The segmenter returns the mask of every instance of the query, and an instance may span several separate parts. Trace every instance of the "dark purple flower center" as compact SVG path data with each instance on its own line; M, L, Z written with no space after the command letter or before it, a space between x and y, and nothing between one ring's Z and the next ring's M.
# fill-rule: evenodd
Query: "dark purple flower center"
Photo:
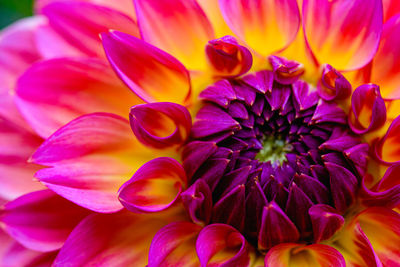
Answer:
M191 140L186 146L183 153L184 166L192 186L181 195L186 208L194 221L205 223L224 223L232 225L244 234L246 238L262 251L282 242L311 242L321 237L321 233L316 230L319 216L329 217L327 212L342 215L355 201L355 196L366 167L368 145L361 143L360 139L349 130L346 113L334 102L325 102L306 82L299 80L289 84L278 83L274 78L273 72L262 71L234 80L222 80L204 90L200 96L205 102L197 115L192 130Z

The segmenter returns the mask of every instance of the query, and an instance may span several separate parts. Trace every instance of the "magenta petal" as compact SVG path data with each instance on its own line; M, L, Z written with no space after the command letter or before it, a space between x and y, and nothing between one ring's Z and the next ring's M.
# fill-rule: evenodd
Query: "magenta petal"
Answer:
M140 97L147 102L157 102L164 101L182 104L186 102L190 96L191 90L189 73L185 67L176 59L167 53L133 36L121 32L113 31L108 33L102 33L103 44L107 57L118 76L126 83L128 87Z
M386 108L385 103L381 96L379 86L372 84L367 84L359 87L353 92L352 99L352 111L349 116L349 124L354 133L363 134L378 129L384 125L386 121Z
M301 64L294 61L291 61L281 57L275 56L271 56L270 55L269 60L272 66L274 74L274 77L276 81L282 84L293 84L304 72L304 66Z
M243 77L242 79L245 83L254 88L261 93L265 94L267 92L271 92L273 84L274 78L274 76L273 72L269 71L260 71L258 72L249 74Z
M183 164L189 180L191 180L194 174L205 161L213 154L217 151L217 147L214 142L194 141L185 146L183 152L182 151Z
M62 247L69 234L78 223L90 213L89 211L80 207L57 195L48 189L27 194L13 201L7 203L4 208L0 213L0 220L4 225L6 230L12 237L25 246L30 249L45 252L57 250Z
M287 202L285 211L287 215L288 215L298 228L302 235L307 235L311 230L311 220L308 214L308 210L313 204L309 197L293 182L290 188L289 194Z
M352 86L342 74L336 70L331 66L327 64L324 67L321 79L317 86L317 90L320 97L327 101L331 101L336 99L341 100L339 99L344 99L350 96L352 91Z
M184 266L193 267L198 266L198 259L195 248L196 240L201 228L200 226L189 222L178 222L169 224L158 231L152 241L149 252L149 260L148 267L171 266Z
M260 231L258 238L258 248L262 250L267 250L276 245L281 243L294 242L298 241L300 236L299 232L293 222L289 218L273 200L271 203L264 207L262 215L262 221Z
M328 205L319 204L311 207L308 212L311 218L312 226L313 226L314 240L315 243L319 243L321 241L328 239L333 235L340 229L341 229L344 224L344 219L335 209Z
M318 103L317 107L312 118L312 121L316 123L332 122L337 123L345 124L347 121L345 112L339 107L334 103L329 103L321 99Z
M211 224L202 229L198 237L196 244L196 250L202 267L210 266L214 266L214 265L223 267L236 266L248 266L250 262L250 246L240 232L231 226L224 224ZM212 257L218 254L218 260Z
M129 181L122 185L119 191L119 199L124 206L130 211L139 213L142 212L157 212L166 209L175 203L186 184L186 175L183 168L178 161L171 158L163 157L151 160L138 169Z
M130 113L130 121L131 127L137 139L145 145L157 148L164 148L179 145L186 141L191 129L191 118L190 114L186 108L178 104L166 102L160 103L152 103L132 106Z
M213 205L212 200L212 196L210 188L207 184L203 179L199 179L185 191L181 193L181 198L184 206L187 211L190 218L194 223L202 225L207 225L211 219L212 205Z
M224 108L226 108L230 102L231 101L235 99L236 99L236 95L234 90L233 90L232 86L228 80L222 80L218 81L214 84L208 87L199 94L200 98L217 104Z

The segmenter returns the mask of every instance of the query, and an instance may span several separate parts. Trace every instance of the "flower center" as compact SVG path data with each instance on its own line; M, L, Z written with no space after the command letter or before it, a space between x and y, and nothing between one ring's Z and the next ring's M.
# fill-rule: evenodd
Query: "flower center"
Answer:
M310 242L321 239L321 232L315 232L315 222L324 218L336 218L328 214L342 214L354 203L361 178L365 170L368 145L361 143L360 139L349 130L347 116L344 111L333 102L327 102L320 98L314 89L304 81L295 79L289 84L283 84L277 81L273 72L261 71L246 76L240 79L222 80L205 89L199 96L204 100L204 104L197 114L192 130L191 139L183 151L183 163L192 185L187 192L197 192L189 197L183 197L184 204L194 221L205 223L224 223L232 225L244 234L248 241L253 243L260 251L264 252L273 246L285 242Z

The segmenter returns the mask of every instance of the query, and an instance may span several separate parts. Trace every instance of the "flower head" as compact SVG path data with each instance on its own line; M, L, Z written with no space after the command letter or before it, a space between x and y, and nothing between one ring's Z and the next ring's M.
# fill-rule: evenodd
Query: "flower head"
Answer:
M400 58L400 5L390 0L302 0L148 0L80 0L37 0L36 16L11 26L0 37L0 68L2 103L0 110L1 155L0 161L3 207L0 211L1 238L9 247L0 257L5 266L34 264L114 266L314 266L394 266L400 261L400 236L399 223L400 185L398 179L400 169L399 110L400 71L396 63ZM16 251L27 256L14 259Z

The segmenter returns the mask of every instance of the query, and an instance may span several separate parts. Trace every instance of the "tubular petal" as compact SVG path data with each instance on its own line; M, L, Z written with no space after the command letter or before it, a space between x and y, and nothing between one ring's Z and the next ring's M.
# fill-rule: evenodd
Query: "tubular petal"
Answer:
M142 215L138 216L129 212L123 211L115 214L93 214L85 218L72 232L57 257L53 265L58 267L67 264L75 266L143 266L147 265L149 245L156 232L168 222L163 216L155 216Z
M391 163L395 162L400 161L400 139L399 141L400 133L400 116L398 116L391 124L384 137L379 140L375 143L375 156L380 160L387 163Z
M304 66L301 64L294 61L290 61L280 57L276 56L270 56L269 61L272 66L275 80L282 84L293 84L304 72Z
M238 0L219 0L220 9L227 24L238 37L244 41L258 53L264 56L268 56L272 53L286 48L295 38L300 25L300 15L296 0L250 0L246 1Z
M25 195L13 201L7 203L0 212L0 223L9 234L16 240L29 249L45 252L57 250L62 247L69 234L80 221L90 213L89 211L76 205L61 197L49 190L37 191Z
M329 65L324 65L323 71L321 79L318 83L317 87L318 95L325 100L329 101L337 99L338 100L345 99L351 95L352 89L351 85L342 74Z
M187 267L194 267L199 266L199 260L196 253L195 246L197 237L201 229L201 227L195 224L188 222L174 222L160 229L154 237L150 246L149 255L149 267L168 266Z
M344 224L344 219L335 209L328 205L320 204L311 207L308 212L311 218L313 228L314 236L314 243L318 243L325 240L330 238L333 235L339 230L341 229Z
M190 69L203 69L205 66L204 47L208 40L214 39L214 31L207 17L202 9L195 0L134 0L141 35L144 40L162 49L176 57Z
M125 87L117 78L107 64L100 60L96 59L73 59L63 58L39 62L27 70L20 78L17 85L17 104L22 114L39 135L46 138L59 128L78 116L89 113L98 112L108 112L117 114L121 116L125 116L130 107L135 104L142 103L142 101Z
M349 113L349 125L353 131L358 134L362 134L378 129L384 125L386 120L386 110L385 103L381 96L380 91L378 86L374 84L367 84L359 87L353 92L352 99L352 112Z
M187 211L190 218L194 223L201 225L205 225L209 223L211 218L212 208L213 203L212 202L212 198L211 191L209 187L205 181L201 179L199 179L185 191L181 194L181 198L184 206Z
M103 45L109 61L117 74L127 85L134 92L141 98L147 102L158 102L163 101L172 102L180 104L184 103L188 100L191 90L189 73L186 69L177 59L157 48L133 36L119 32L114 31L102 34Z
M306 246L298 244L290 243L285 243L271 248L265 257L265 267L291 267L302 266L325 267L335 266L340 267L346 267L345 261L342 255L337 250L332 247L326 245L320 244L315 244Z
M119 199L124 206L129 210L136 213L145 212L157 212L166 209L175 203L186 184L186 175L183 168L180 163L171 158L163 157L154 159L141 166L132 177L132 178L122 185L119 191Z
M79 205L98 212L114 212L123 208L118 199L118 188L131 176L133 172L145 162L154 157L149 151L133 138L128 121L116 115L105 113L95 113L82 116L72 121L60 129L46 140L31 157L32 162L50 167L38 171L35 176L43 183L58 194Z
M111 29L115 30L119 30L135 36L139 36L138 28L136 22L124 14L104 6L94 5L95 4L76 1L60 1L51 3L43 8L43 14L47 16L51 27L61 35L68 42L89 56L103 57L104 53L99 36L100 33L105 32Z
M131 127L133 132L140 142L141 142L145 145L157 148L164 148L179 145L186 141L191 129L191 118L190 114L186 108L174 103L165 102L161 103L152 103L140 105L136 105L132 107L129 115Z
M211 224L202 229L198 237L196 244L196 250L202 267L209 266L221 267L238 266L249 266L250 262L250 246L242 235L234 228L228 225L222 224Z
M44 186L33 178L34 173L39 169L37 165L27 163L27 160L43 140L35 135L12 122L5 119L0 116L0 181L1 185L0 190L0 198L11 200L30 192L46 188Z
M329 63L335 68L341 70L352 70L360 68L367 64L375 54L379 44L383 17L381 0L357 0L353 1L343 0L329 1L331 0L303 0L303 26L307 42L313 53L320 64Z
M381 88L381 92L384 99L400 99L400 67L398 63L400 59L400 51L398 48L400 45L400 14L398 14L385 23L382 33L381 43L377 53L372 62L371 82L379 84Z

